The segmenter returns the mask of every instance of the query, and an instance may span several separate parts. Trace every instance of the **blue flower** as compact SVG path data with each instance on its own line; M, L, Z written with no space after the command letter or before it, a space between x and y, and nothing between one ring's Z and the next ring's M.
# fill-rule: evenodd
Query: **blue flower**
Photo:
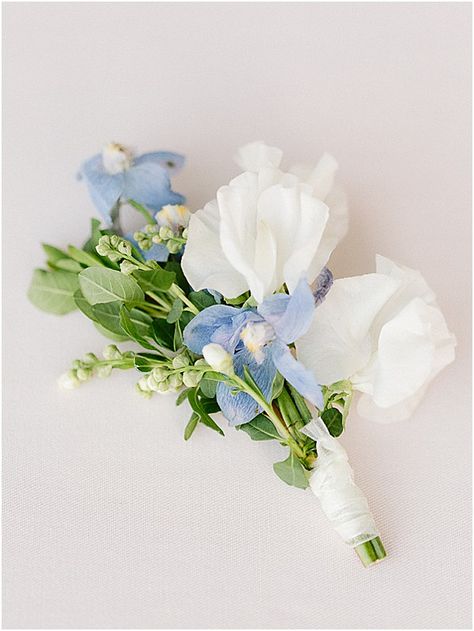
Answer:
M225 350L233 355L234 369L237 374L242 377L246 366L267 400L271 398L272 386L277 370L306 398L318 407L322 407L322 397L321 390L312 372L308 371L293 355L288 345L292 343L307 331L313 319L315 304L314 296L306 280L302 279L291 296L281 293L266 298L257 308L237 308L226 305L217 305L209 307L198 314L187 326L184 331L184 342L193 353L201 354L204 346L211 343L220 344ZM232 426L247 423L261 411L255 401L246 393L232 394L231 388L221 381L217 388L217 401L222 411Z
M183 196L171 190L170 176L180 169L184 162L184 156L169 152L157 152L147 153L135 158L127 148L115 143L111 143L104 148L102 154L95 155L84 163L81 168L80 174L86 181L91 197L99 212L107 224L111 224L111 211L120 200L126 201L131 199L155 211L160 210L165 204L181 204L186 200Z

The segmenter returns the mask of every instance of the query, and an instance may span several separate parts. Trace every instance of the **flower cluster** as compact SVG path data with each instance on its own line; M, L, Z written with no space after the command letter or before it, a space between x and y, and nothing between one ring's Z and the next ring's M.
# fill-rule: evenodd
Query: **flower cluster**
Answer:
M273 440L287 448L287 459L274 464L274 471L287 485L312 489L335 528L367 565L386 555L366 500L354 482L347 455L337 439L343 431L355 396L359 414L381 422L405 419L413 413L434 377L454 359L455 341L436 302L435 296L420 273L377 255L375 272L336 280L326 264L349 227L346 197L336 181L338 163L326 153L313 166L282 167L282 151L258 141L241 148L235 158L242 172L217 190L212 200L191 214L182 195L172 192L170 177L183 165L182 155L156 151L138 156L124 146L113 142L82 165L81 174L105 225L93 219L90 237L81 248L44 246L47 257L46 269L36 269L29 291L30 300L41 309L61 315L78 308L102 334L117 342L133 342L134 350L121 351L114 343L104 350L102 360L92 353L73 363L72 368L59 382L70 389L96 376L107 377L114 368L138 370L137 392L148 399L155 393L177 393L177 405L187 401L192 412L183 434L187 441L199 426L224 434L215 414L222 413L228 423L257 441ZM135 209L146 222L141 229L124 235L120 226L120 210L125 204Z

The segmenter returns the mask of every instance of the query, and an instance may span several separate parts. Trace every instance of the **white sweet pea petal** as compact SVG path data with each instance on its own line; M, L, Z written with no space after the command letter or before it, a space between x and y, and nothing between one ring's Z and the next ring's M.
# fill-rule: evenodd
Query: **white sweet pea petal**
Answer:
M255 141L240 148L234 158L235 162L245 171L257 172L262 168L270 166L273 167L278 167L282 159L283 153L280 149L266 145L263 141Z
M400 420L409 416L423 396L426 386L439 372L442 368L454 360L454 337L447 328L446 323L439 309L426 303L420 298L415 298L391 320L382 327L378 341L378 351L373 366L365 377L365 382L369 378L372 384L371 398L374 405L370 406L361 400L360 409L375 420L384 421L395 413ZM364 375L355 376L354 384L357 388L357 381L364 382ZM387 414L380 413L380 409L396 408Z
M242 156L249 159L240 162L249 169L218 190L216 200L197 213L207 226L213 221L217 224L213 230L219 235L219 246L212 237L212 253L208 256L209 243L200 229L198 238L193 234L199 224L191 219L188 234L188 241L183 258L183 270L193 288L216 289L231 299L248 289L258 303L286 283L291 292L303 275L311 283L323 268L343 231L327 205L314 191L329 198L333 193L333 181L337 164L328 155L324 157L310 183L303 182L294 174L283 172L277 168L281 158L281 152L260 143L253 143L241 150ZM234 279L245 278L245 287L239 282L232 283L233 275L228 273L229 265L237 274ZM221 266L225 269L226 287L223 291ZM221 261L214 255L220 245Z
M323 304L316 309L314 320L309 332L297 341L298 357L326 384L342 379L350 379L355 389L364 393L359 402L358 409L360 414L381 422L387 422L408 418L420 401L430 382L454 357L455 337L448 329L444 318L435 301L435 296L419 272L396 264L378 256L376 274L335 281ZM368 277L378 278L377 282L368 293L369 288Z
M370 329L376 315L398 288L398 282L378 274L368 274L361 276L336 280L324 301L315 311L312 324L308 332L296 341L297 355L304 365L313 371L319 383L329 385L337 381L347 379L369 364L372 351Z
M182 259L182 269L192 287L196 290L211 288L216 290L229 298L236 297L248 289L246 278L228 262L221 246L219 234L219 213L216 201L209 203L202 209L191 215L188 231L188 239L186 244L185 253Z

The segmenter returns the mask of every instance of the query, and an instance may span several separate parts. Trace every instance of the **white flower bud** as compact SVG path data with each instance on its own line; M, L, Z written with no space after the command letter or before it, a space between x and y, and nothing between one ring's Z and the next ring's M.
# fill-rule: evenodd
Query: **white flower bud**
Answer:
M122 358L122 354L120 350L118 349L116 345L111 344L106 347L105 347L103 351L103 355L104 359L109 360L121 359Z
M182 379L185 386L192 388L197 386L200 382L203 376L202 372L198 371L188 371L183 374Z
M86 361L91 362L95 362L98 360L97 356L93 353L90 352L85 355L85 357Z
M96 369L97 376L100 378L104 378L109 377L112 371L112 366L110 365L105 365L101 366L98 366Z
M159 235L162 240L168 240L174 237L174 233L172 229L170 227L166 226L162 226L159 231Z
M76 375L78 380L82 382L89 380L91 378L92 374L91 370L83 368L80 368L76 370Z
M214 343L210 343L203 347L203 357L212 369L227 375L233 375L234 373L232 357L221 345Z
M123 274L128 275L130 275L134 270L138 269L137 265L127 260L123 260L120 265L120 270Z
M80 382L77 378L74 371L70 371L65 373L58 378L58 384L62 389L66 389L68 390L77 388L80 384Z
M170 391L170 387L168 381L168 379L164 379L166 380L162 381L158 384L157 385L157 389L156 391L163 394L165 393L169 393Z
M178 390L183 384L183 378L178 374L174 374L169 377L167 381L168 381L169 388L172 390Z
M172 363L173 368L178 369L186 367L190 365L190 361L189 356L183 353L173 358Z
M160 367L157 367L152 370L151 374L157 383L162 381L165 380L168 375L168 371L164 368Z
M125 240L122 240L118 245L118 251L123 254L127 256L131 256L131 246L129 242Z
M182 246L179 242L178 242L171 240L169 240L167 244L167 248L168 250L171 254L175 254L181 250Z

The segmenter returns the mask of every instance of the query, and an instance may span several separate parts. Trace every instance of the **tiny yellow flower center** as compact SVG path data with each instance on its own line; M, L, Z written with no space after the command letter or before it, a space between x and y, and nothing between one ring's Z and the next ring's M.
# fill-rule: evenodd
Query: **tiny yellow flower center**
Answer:
M263 349L266 344L274 338L274 332L271 326L265 322L258 322L256 323L248 323L241 331L240 336L246 348L254 357L257 363L262 363L264 356Z

